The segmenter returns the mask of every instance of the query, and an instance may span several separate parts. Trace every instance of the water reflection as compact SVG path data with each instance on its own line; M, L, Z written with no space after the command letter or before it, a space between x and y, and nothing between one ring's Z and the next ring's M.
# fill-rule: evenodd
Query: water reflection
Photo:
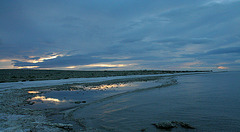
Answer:
M38 91L28 91L28 93L33 94L41 93Z
M131 86L132 87L136 85L130 84L132 85L128 84L126 84L120 83L122 84L118 83L120 84L105 84L97 86L88 86L86 87L81 85L71 86L74 88L69 90L72 91L74 91L76 87L78 90L80 89L87 90L106 90L116 88L124 87Z
M51 102L57 104L66 102L66 100L61 100L54 98L47 98L44 96L40 96L38 95L30 99L30 101L34 101L38 100L44 102L42 101Z
M97 85L98 83L94 85L94 82L92 85L84 84L63 85L58 87L52 87L45 89L28 91L29 94L35 94L33 98L32 98L27 101L33 102L34 105L30 105L30 107L42 109L45 108L65 108L72 107L76 105L79 105L82 104L77 102L82 102L84 101L89 103L102 100L105 98L112 99L107 97L109 97L113 96L113 98L119 94L119 95L123 95L124 92L128 93L128 91L132 91L132 93L136 90L141 89L145 89L149 87L159 86L163 83L159 81L158 82L154 81L140 81L138 82L128 82L124 83L124 82L115 83L109 84L111 83L105 84Z
M92 87L87 87L83 89L90 90L105 90L115 88L121 87L125 87L129 85L130 84L112 84L108 85L103 85Z

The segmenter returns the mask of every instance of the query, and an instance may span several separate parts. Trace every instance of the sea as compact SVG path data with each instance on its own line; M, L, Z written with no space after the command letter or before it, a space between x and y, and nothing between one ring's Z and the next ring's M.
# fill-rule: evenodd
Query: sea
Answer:
M82 129L96 131L118 131L122 132L131 131L240 131L240 72L234 72L214 72L194 74L175 74L154 79L147 80L145 79L137 79L130 81L123 80L108 82L92 86L93 85L84 86L79 84L75 85L71 85L72 89L70 90L53 88L40 91L36 96L29 100L36 102L29 107L36 109L59 109L70 110L68 117L68 120L75 121L77 120L80 126L75 126L74 129L78 130ZM196 129L189 129L178 126L178 127L168 130L156 128L153 124L167 122L171 122L172 121L185 122Z

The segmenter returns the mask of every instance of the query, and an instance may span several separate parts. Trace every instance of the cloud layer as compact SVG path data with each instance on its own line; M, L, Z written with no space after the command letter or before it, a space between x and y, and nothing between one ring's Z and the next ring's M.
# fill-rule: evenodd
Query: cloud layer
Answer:
M0 68L22 68L27 67L57 69L66 69L70 68L78 70L84 70L89 69L100 70L111 69L115 70L132 69L165 69L167 70L220 69L240 70L239 62L240 58L240 29L239 25L240 21L240 0L207 0L199 1L185 0L181 1L175 0L171 1L127 0L112 1L110 0L76 1L78 0L68 1L64 0L58 1L49 1L45 0L39 1L23 1L19 0L12 2L5 0L0 1L0 17L3 18L0 22ZM51 57L50 59L43 59Z

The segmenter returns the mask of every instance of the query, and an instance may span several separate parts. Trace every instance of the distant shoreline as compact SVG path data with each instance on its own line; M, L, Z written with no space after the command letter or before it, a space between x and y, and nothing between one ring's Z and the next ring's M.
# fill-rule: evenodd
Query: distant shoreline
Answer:
M45 70L25 69L0 69L0 83L11 82L17 82L22 81L20 82L30 81L49 80L69 79L70 78L84 78L103 77L118 76L137 75L143 75L162 74L168 74L193 72L212 72L212 70L208 70L202 71L198 70L192 71L188 71L160 70L135 70L115 71L83 71L63 70Z

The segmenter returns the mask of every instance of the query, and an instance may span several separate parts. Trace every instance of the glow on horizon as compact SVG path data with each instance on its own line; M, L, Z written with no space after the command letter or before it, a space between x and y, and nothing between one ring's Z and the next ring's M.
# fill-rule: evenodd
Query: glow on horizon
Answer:
M11 62L11 60L9 59L0 59L0 62Z
M40 67L38 66L24 66L20 67L15 67L18 69L32 69Z
M14 66L12 64L12 60L10 59L0 59L0 69L14 69Z
M92 64L88 65L84 65L87 67L125 67L129 65L126 64Z
M95 64L83 65L71 66L65 67L61 67L63 68L70 69L74 69L89 68L98 67L102 67L105 68L103 67L108 68L118 68L131 66L136 65L138 64L108 64L100 63L99 64Z
M217 69L230 69L228 67L218 66Z
M70 67L66 67L64 68L72 69L77 68L77 66L68 66Z

